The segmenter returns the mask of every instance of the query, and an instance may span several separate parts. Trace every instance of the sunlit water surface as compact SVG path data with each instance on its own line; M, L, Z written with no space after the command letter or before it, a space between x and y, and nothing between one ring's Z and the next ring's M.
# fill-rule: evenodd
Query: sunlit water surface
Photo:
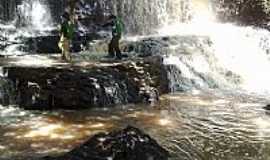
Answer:
M105 132L125 127L129 124L136 126L143 130L154 138L164 147L169 150L172 155L171 159L204 160L211 160L218 159L227 160L247 159L265 160L270 159L270 114L262 108L269 102L266 98L259 98L251 95L235 94L230 94L226 92L208 91L194 91L189 93L181 93L164 96L159 104L152 106L146 106L142 105L136 106L122 106L112 109L107 109L75 111L65 111L43 112L26 111L10 107L1 107L0 112L0 159L5 160L9 159L16 160L34 159L34 158L46 155L57 155L68 151L80 144L96 133L104 131Z

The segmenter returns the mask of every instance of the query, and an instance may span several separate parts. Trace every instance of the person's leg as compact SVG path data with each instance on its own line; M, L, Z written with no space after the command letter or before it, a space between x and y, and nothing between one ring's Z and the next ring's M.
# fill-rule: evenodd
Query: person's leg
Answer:
M64 43L64 56L65 60L70 61L71 59L70 52L70 48L69 47L70 43L68 39L65 38Z
M61 59L64 60L65 60L65 56L64 51L65 51L64 46L64 38L62 35L58 44L58 46L61 51Z
M112 38L109 44L108 51L109 52L108 55L109 58L113 58L115 55L114 51L115 53L114 48L114 38Z
M71 61L72 59L71 54L70 43L71 45L71 40L67 40L67 53L66 51L67 55L66 56L68 61Z
M122 55L119 45L120 41L120 37L117 37L115 41L115 46L116 56L118 59L122 59Z

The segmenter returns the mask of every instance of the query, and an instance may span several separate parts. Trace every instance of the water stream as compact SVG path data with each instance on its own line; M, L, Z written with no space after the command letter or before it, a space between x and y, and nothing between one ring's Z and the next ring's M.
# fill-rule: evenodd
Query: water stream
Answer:
M177 160L181 159L192 160L196 159L200 160L221 159L227 160L248 159L265 160L270 158L269 150L270 146L269 113L261 108L269 101L265 98L259 98L252 95L240 94L212 91L204 91L194 90L193 92L172 94L174 95L164 95L159 105L151 106L138 105L122 106L112 109L101 109L85 111L65 111L43 112L32 112L20 110L12 107L8 108L1 107L1 116L0 159L11 159L15 160L32 159L36 157L47 155L55 155L66 152L98 132L105 132L131 125L139 127L158 140L161 145L169 150L172 154L171 160Z
M26 111L13 106L5 107L0 107L0 160L23 160L48 155L54 155L66 152L78 145L94 134L101 131L107 132L115 129L122 128L129 124L139 127L148 133L172 154L171 160L239 160L270 160L270 113L262 108L270 101L269 93L270 89L269 82L270 78L268 70L270 66L269 57L270 31L251 27L241 27L230 24L221 24L216 22L212 12L210 1L200 0L183 1L163 0L146 1L138 0L134 5L132 1L125 0L122 4L115 0L110 3L104 0L98 4L111 12L128 13L125 18L128 23L127 31L139 32L141 28L144 34L149 27L159 24L163 28L156 30L150 35L139 37L132 37L136 42L146 38L167 44L165 53L163 53L165 65L171 66L168 72L172 94L164 95L161 99L160 103L153 106L143 105L133 105L121 106L111 109L107 108L101 109L78 111L56 111L50 112ZM52 18L42 19L48 7L40 1L34 1L33 7L40 10L40 15L36 15L37 10L32 10L22 5L21 11L25 9L32 11L24 15L28 18L28 26L32 29L42 28L51 22ZM10 40L17 40L14 35L23 32L10 24L3 27L8 31ZM14 54L16 48L4 52ZM43 20L44 23L35 23ZM153 10L156 6L159 10ZM150 19L152 15L157 15Z

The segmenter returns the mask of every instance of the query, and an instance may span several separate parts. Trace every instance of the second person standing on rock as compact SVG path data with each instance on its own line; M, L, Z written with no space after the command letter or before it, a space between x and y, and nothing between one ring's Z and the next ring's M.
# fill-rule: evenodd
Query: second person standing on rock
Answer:
M120 17L114 16L116 15L111 15L109 19L110 23L109 23L112 27L112 38L108 46L108 56L109 58L113 58L122 59L122 54L119 45L119 43L121 39L124 28L124 24Z
M71 41L73 37L74 31L74 20L66 11L62 17L63 19L61 25L60 31L61 37L59 42L58 45L62 52L62 59L66 61L71 61L70 49Z

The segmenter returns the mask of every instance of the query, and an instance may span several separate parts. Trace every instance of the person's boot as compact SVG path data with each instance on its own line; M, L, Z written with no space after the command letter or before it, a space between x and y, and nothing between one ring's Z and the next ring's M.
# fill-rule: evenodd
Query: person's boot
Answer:
M65 54L64 55L63 50L61 54L60 60L65 61L66 61Z
M65 58L67 62L71 62L72 60L72 58L70 54L71 53L67 54Z
M122 55L120 51L116 53L116 58L117 60L121 60L122 59Z
M116 58L114 59L118 60L122 60L122 56L116 56Z

